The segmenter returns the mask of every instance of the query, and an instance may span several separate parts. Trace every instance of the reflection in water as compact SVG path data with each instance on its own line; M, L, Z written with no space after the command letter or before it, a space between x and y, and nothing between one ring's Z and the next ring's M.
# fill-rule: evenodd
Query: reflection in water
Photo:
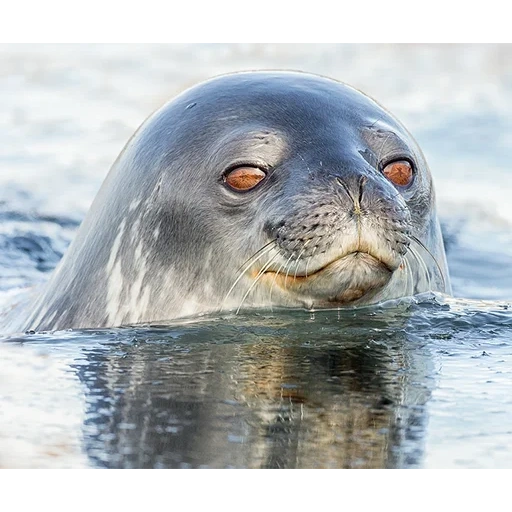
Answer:
M406 331L407 307L402 308L318 313L311 320L302 312L281 312L274 316L253 314L186 325L122 330L122 343L107 343L85 348L76 370L86 389L88 409L84 429L85 449L95 465L107 467L246 467L287 468L306 467L369 468L418 466L421 461L426 416L425 405L429 397L433 371L428 349ZM106 335L104 331L91 333L100 338Z
M31 334L0 339L0 465L4 467L480 467L510 467L512 452L510 443L512 358L511 344L512 308L506 304L452 299L427 295L414 301L356 310L309 313L285 311L203 319L160 326Z

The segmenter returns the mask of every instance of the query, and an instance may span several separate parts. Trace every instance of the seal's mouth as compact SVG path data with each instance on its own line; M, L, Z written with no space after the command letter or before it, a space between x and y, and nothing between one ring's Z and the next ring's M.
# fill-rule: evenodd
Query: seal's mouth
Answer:
M368 299L385 286L390 280L393 273L397 267L380 259L376 256L365 252L355 251L344 255L307 274L296 274L292 271L287 273L282 271L268 270L263 275L268 285L279 288L281 292L301 297L305 300L309 299L317 306L325 305L331 307L336 304L345 304L364 299Z
M342 261L358 259L360 262L364 261L370 264L375 264L391 272L395 270L388 264L377 257L371 254L358 251L355 251L342 256L307 274L294 274L290 277L290 273L288 275L291 279L298 281L305 281L309 279L313 279L318 275L330 269ZM264 274L270 274L277 275L279 279L286 279L286 274L282 272L277 272L272 270L268 270Z

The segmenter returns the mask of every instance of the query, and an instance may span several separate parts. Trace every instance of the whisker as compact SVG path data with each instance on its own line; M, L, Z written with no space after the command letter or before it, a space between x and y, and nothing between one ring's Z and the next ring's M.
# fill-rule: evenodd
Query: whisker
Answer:
M409 251L402 256L402 263L406 271L406 296L414 296L416 287L415 284L415 277L413 272L413 268L420 267L421 263L417 263L417 255L412 252L413 251Z
M313 250L311 255L308 258L306 263L305 276L307 279L308 275L308 267L312 257L313 257L315 253L318 248L318 246L315 246Z
M286 267L288 267L285 278L285 280L284 284L285 288L286 288L288 276L291 269L291 267L287 265L289 264L289 263L292 259L294 255L293 253L289 258L285 264Z
M292 256L289 258L285 264L282 264L276 272L270 290L270 295L269 299L271 303L271 301L273 288L277 280L277 278L282 268L288 264L290 260L293 256L293 253ZM299 260L301 256L305 250L307 243L309 243L309 239L305 245L303 249L297 258L297 260ZM286 285L286 281L289 271L288 269L288 271L285 278L285 287ZM294 245L294 249L298 244L298 242ZM307 276L307 265L306 267L306 278ZM294 279L296 279L296 270L295 273ZM297 262L297 267L298 265L298 261Z
M299 243L299 240L297 240L292 250L292 254L291 255L288 259L285 264L285 266L287 266L294 256L294 253L295 249ZM284 286L286 287L288 277L291 267L289 267L286 273Z
M276 258L277 258L279 254L277 253L263 266L257 275L253 282L244 295L237 309L236 314L238 314L246 298L262 276L271 265Z
M259 253L268 247L273 244L276 244L277 240L273 239L258 250L254 255L249 258L243 263L238 267L237 272L243 267L250 261L254 258L256 258L256 260L251 263L251 264L255 262L259 257Z
M411 253L414 257L424 274L429 290L433 289L432 288L431 278L430 273L427 266L419 252L411 246L409 246L409 249Z
M434 262L437 268L443 284L443 290L446 290L446 283L441 267L438 262L437 260L427 247L416 237L412 235L409 235L409 238L413 241L417 243L421 247L428 253Z
M296 280L298 267L300 260L300 259L302 255L305 251L309 242L312 240L310 239L305 242L302 250L299 254L296 261L294 276L294 280Z
M269 253L273 248L274 250L274 245L270 245L276 243L276 240L274 240L268 243L255 253L252 257L248 259L245 263L249 262L245 268L241 271L236 279L230 288L223 300L223 306L237 284L244 275L247 270L263 256ZM238 271L239 270L243 267L239 267Z
M409 296L413 296L414 294L414 279L412 274L412 270L407 259L407 253L404 258L404 263L406 270L406 295Z
M280 271L283 267L286 264L282 264L275 273L275 275L270 288L269 298L270 304L271 309L272 307L272 295L273 289L276 283L278 275L279 275Z

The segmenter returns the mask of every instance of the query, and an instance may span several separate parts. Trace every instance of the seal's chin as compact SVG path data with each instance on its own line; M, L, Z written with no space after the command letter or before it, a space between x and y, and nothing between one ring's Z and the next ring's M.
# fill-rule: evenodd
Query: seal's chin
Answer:
M291 295L317 307L330 307L355 303L362 303L371 302L372 298L389 283L394 272L398 266L393 262L385 262L368 253L358 252L352 252L332 261L314 272L307 275L297 275L292 272L286 273L271 271L265 272L265 279L269 285L279 288L282 293Z

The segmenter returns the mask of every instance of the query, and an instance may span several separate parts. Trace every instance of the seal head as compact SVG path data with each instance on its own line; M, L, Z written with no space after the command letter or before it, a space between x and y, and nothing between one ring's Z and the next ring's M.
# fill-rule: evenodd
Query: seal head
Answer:
M148 118L123 149L102 186L72 244L35 306L26 327L39 330L96 327L166 320L214 311L273 306L317 308L362 305L430 290L451 293L431 175L422 152L410 134L388 111L359 91L328 78L298 72L248 72L217 77L185 91Z

